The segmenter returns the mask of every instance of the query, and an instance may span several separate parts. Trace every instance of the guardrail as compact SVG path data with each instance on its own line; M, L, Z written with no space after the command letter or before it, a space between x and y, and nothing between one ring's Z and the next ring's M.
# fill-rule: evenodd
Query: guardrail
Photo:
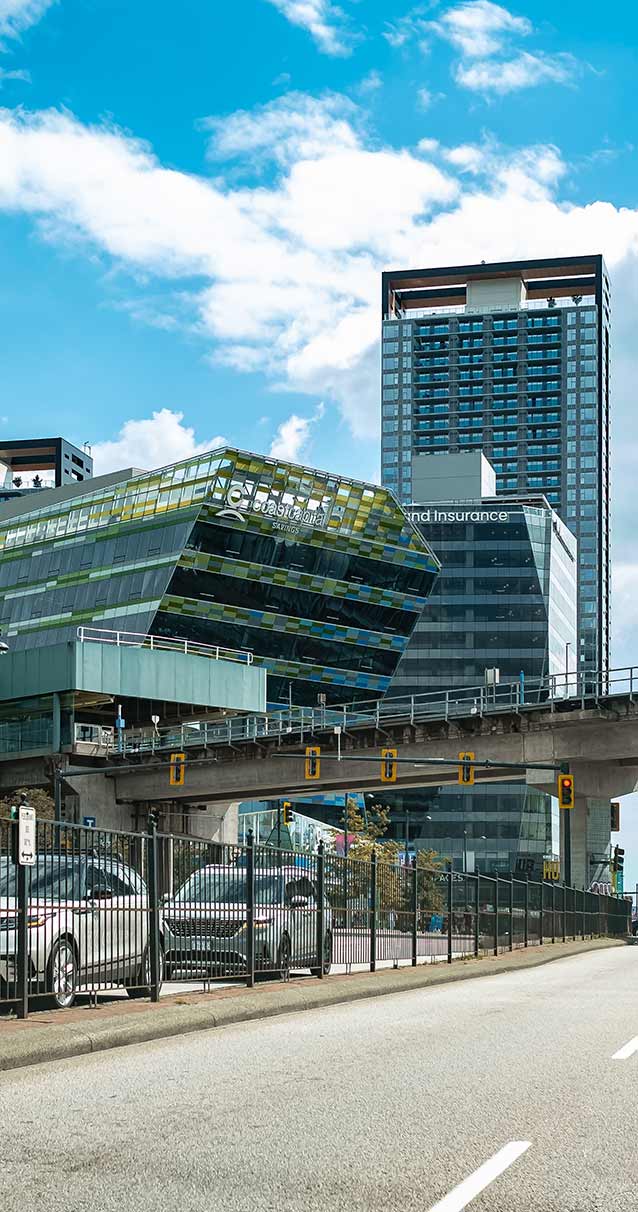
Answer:
M80 626L76 631L79 642L95 642L114 645L118 647L142 647L157 651L176 651L186 655L201 656L217 660L228 660L252 665L253 657L251 652L231 649L217 645L211 645L175 637L156 636L144 633L117 631Z
M229 718L221 722L194 721L177 728L159 729L153 733L128 730L123 737L121 753L153 752L164 749L179 749L194 745L214 747L253 742L270 738L303 743L306 739L323 732L333 733L337 727L345 732L368 727L380 729L389 724L410 724L498 714L583 709L619 695L632 699L638 696L638 667L624 667L602 672L571 673L535 679L519 679L490 686L485 685L360 702L353 706L283 707L264 714Z
M251 987L259 977L287 977L291 971L305 971L322 978L334 967L350 970L446 961L564 939L599 935L628 936L631 906L624 900L564 886L475 873L458 873L418 860L411 866L401 865L381 847L372 851L371 860L336 855L320 844L314 853L255 845L250 833L247 845L229 845L192 837L158 832L152 820L147 833L116 832L42 820L37 822L34 866L20 868L14 863L17 822L0 819L0 1003L14 1003L21 1018L45 999L63 1009L80 996L95 1001L99 993L123 987L131 997L158 999L162 980L176 982L241 980Z

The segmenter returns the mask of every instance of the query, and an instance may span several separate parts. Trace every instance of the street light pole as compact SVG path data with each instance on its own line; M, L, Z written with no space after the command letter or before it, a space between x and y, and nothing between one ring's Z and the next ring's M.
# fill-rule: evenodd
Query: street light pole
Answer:
M464 828L463 835L463 869L464 873L467 873L467 832Z

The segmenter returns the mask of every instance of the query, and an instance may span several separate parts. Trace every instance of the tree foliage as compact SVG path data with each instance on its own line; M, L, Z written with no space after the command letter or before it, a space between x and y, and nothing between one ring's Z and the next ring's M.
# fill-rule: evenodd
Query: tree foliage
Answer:
M368 902L371 889L371 864L374 853L377 866L377 908L380 913L397 913L399 923L408 929L408 919L400 916L412 913L414 890L412 868L400 864L399 858L402 848L399 842L385 837L390 824L390 808L375 804L368 808L364 817L355 799L348 796L345 813L345 828L349 837L347 886L349 900ZM441 911L444 904L442 868L433 850L419 850L416 855L417 907L420 917ZM345 887L344 858L338 861L332 874L337 886ZM422 920L419 928L425 928Z
M55 809L53 797L44 789L40 787L22 787L0 800L0 818L9 819L11 812L11 808L24 803L34 808L37 820L55 820Z

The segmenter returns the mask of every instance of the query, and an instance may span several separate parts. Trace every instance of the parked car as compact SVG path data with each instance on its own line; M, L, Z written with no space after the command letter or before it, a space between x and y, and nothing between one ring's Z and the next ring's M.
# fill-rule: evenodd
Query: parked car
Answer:
M248 960L248 941L245 869L234 866L211 865L198 870L187 880L174 897L165 899L161 925L165 954L166 979L171 974L188 970L215 976L244 974ZM314 976L321 974L317 951L317 890L307 873L296 867L259 869L255 876L255 930L254 959L256 972L280 973L284 979L292 968L310 968ZM322 949L323 973L329 972L332 961L332 913L325 901Z
M112 858L89 854L77 857L58 852L38 855L35 866L31 870L28 912L28 976L30 993L45 994L52 1007L69 1008L81 988L125 986L131 998L149 995L150 976L147 891L143 880L132 868ZM0 869L0 995L10 999L17 979L17 933L16 868L9 863ZM164 959L160 953L160 969Z

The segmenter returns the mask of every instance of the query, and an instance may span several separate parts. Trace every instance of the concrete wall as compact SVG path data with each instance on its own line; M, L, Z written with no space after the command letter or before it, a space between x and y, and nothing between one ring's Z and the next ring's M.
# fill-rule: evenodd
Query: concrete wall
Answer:
M466 312L477 311L502 310L516 309L520 308L525 297L524 281L520 275L500 278L471 281L467 282L466 305Z
M10 652L2 657L2 687L0 696L4 701L63 691L87 691L123 697L182 703L257 713L266 709L266 670L231 660L219 660L179 652L137 647L123 647L91 641L83 643L69 642Z
M496 493L496 480L494 468L480 451L469 451L465 453L433 455L418 454L412 457L412 499L414 503L426 503L460 501L479 501L485 497L493 497Z

